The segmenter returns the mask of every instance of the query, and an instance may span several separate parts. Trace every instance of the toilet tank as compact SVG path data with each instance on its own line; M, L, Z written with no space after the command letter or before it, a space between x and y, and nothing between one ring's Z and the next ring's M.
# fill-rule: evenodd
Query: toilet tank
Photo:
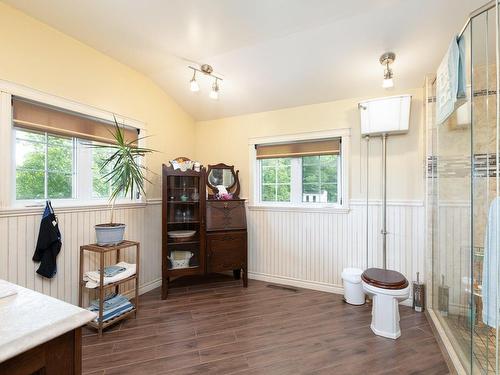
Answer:
M401 95L396 96L372 99L360 102L358 105L360 111L361 121L361 135L377 135L385 133L389 134L396 133L406 133L409 129L409 119L410 113L411 95Z

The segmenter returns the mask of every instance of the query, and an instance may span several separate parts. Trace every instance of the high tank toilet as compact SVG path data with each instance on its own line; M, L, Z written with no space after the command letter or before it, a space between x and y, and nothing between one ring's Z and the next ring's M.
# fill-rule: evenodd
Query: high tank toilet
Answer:
M410 286L408 280L400 273L396 271L380 269L381 268L369 268L362 273L361 277L363 289L373 300L371 329L377 335L392 339L396 339L401 336L399 309L399 302L409 298Z

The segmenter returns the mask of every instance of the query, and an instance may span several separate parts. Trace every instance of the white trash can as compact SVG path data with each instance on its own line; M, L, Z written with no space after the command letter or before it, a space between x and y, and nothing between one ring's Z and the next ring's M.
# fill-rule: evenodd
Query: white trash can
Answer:
M344 297L346 302L353 305L363 305L365 302L365 293L364 293L361 281L361 275L363 272L363 270L356 268L345 268L342 273L341 276L343 280L344 288Z

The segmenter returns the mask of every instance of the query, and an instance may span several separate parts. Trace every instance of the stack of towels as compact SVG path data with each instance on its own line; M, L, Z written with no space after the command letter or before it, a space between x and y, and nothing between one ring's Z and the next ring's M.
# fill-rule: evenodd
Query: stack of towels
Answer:
M115 265L111 266L104 267L104 280L103 284L105 285L119 281L134 275L136 272L136 264L132 264L125 262L120 262ZM86 288L95 288L99 286L100 280L100 270L95 271L91 271L85 272L83 279L86 281Z
M127 298L120 294L111 293L113 294L106 296L103 302L103 322L106 322L129 311L130 311L135 307ZM93 312L99 313L99 298L90 302L90 305L87 309ZM99 315L94 320L95 322L99 322Z

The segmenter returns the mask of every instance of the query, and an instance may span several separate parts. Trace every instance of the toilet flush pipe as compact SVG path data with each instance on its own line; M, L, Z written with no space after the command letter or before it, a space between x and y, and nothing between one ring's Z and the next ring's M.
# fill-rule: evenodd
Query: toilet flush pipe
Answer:
M387 191L387 186L386 182L387 174L387 169L386 165L387 161L387 135L385 132L382 136L382 228L381 232L382 236L383 263L383 269L387 269L387 249L386 238L387 234L386 221Z
M369 147L370 135L366 136L366 265L365 269L369 268L369 153L370 149Z

